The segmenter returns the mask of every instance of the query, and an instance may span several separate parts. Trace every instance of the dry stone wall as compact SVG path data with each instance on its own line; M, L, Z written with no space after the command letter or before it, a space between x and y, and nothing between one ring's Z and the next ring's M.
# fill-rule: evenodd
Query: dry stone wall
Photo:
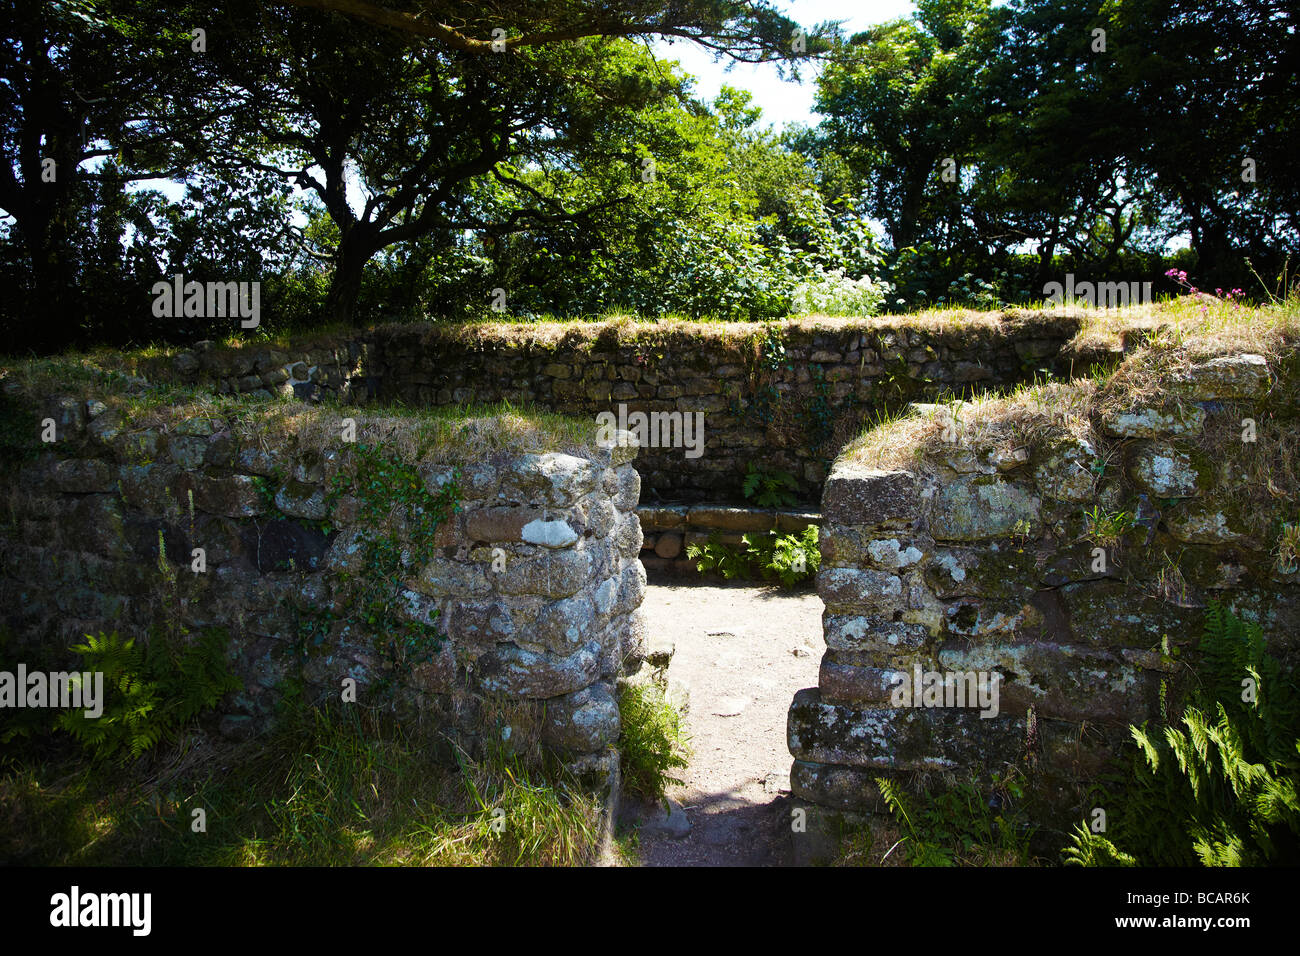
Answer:
M357 403L373 397L427 407L467 403L522 402L590 421L600 414L657 416L679 431L676 445L643 431L639 463L647 503L738 503L746 467L754 461L795 475L804 502L815 503L828 466L844 442L874 416L917 399L1028 380L1041 371L1080 372L1104 355L1067 353L1066 346L1080 329L1082 313L1030 311L983 317L966 323L932 324L904 319L833 320L756 324L683 323L572 323L565 325L395 325L327 339L305 339L284 345L225 349L206 342L154 363L149 372L231 393L274 394ZM683 433L680 426L698 423L703 431Z
M25 395L11 382L5 385L6 413L36 436L44 418L54 419L57 435L9 470L0 551L0 624L15 641L5 652L55 661L86 634L115 631L147 641L161 633L187 640L215 628L228 636L228 655L243 688L221 702L221 732L240 736L260 727L295 680L313 697L340 697L342 680L356 680L358 699L372 701L388 682L397 701L468 742L526 727L579 768L609 769L619 728L614 682L644 651L639 608L645 585L637 507L640 485L631 437L559 451L504 450L469 461L408 454L411 420L357 418L357 443L302 439L304 411L328 417L346 410L308 410L292 403L238 402L159 406L165 420L146 425L112 397ZM454 480L458 505L429 541L416 537L416 511ZM390 511L390 489L361 482L366 448L376 448L388 463L374 484L412 483ZM366 579L383 553L402 555L391 581ZM390 640L400 635L432 654L394 653ZM383 606L395 616L375 626L359 608Z
M1248 464L1257 450L1231 444L1251 439L1277 372L1259 355L1230 355L1196 365L1148 407L1095 409L1091 440L1058 436L1017 447L955 438L930 450L914 468L872 469L848 454L836 463L824 488L819 592L824 602L824 652L817 686L798 693L787 718L793 792L798 798L840 810L880 811L877 776L936 781L949 772L986 777L1009 764L1038 766L1068 802L1066 783L1093 775L1130 740L1127 728L1157 714L1161 681L1178 669L1161 644L1165 637L1193 658L1207 603L1214 599L1262 625L1272 649L1293 667L1300 652L1300 570L1275 552L1276 520L1295 522L1294 501L1252 502ZM926 408L914 412L959 435L960 410ZM1112 541L1106 540L1094 518L1124 514ZM1205 451L1210 433L1223 436L1218 455ZM940 682L952 679L951 697Z
M820 523L818 514L800 511L703 505L648 505L640 507L638 514L643 531L642 562L649 573L699 578L696 562L687 557L687 548L691 545L703 545L712 537L721 544L735 548L742 547L744 535L793 534Z
M143 363L142 371L149 377L163 377L178 380L183 384L203 386L220 395L246 395L256 399L277 396L315 402L328 398L341 403L355 403L376 396L378 381L367 374L371 345L360 335L322 340L305 339L283 347L251 346L240 348L220 347L210 341L200 342L165 359Z

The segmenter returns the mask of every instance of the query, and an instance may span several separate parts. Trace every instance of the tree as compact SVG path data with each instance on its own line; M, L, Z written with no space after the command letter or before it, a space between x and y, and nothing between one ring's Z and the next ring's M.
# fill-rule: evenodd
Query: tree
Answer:
M1177 226L1189 233L1202 275L1240 268L1243 253L1274 262L1300 241L1300 131L1295 120L1300 84L1293 65L1300 57L1300 26L1296 6L1286 0L1129 0L1105 5L1115 30L1115 54L1134 128L1143 132L1127 145L1135 165L1177 209ZM1248 159L1253 181L1245 175Z
M883 223L896 251L947 234L961 234L963 227L960 198L961 170L967 165L985 119L985 108L972 93L984 58L993 15L988 0L925 0L913 19L892 21L852 37L848 46L839 48L818 80L817 110L827 116L818 131L817 152L838 155L857 178L871 214Z
M0 209L13 220L9 238L22 262L22 280L13 315L40 311L42 322L16 321L10 332L9 347L48 349L72 344L96 303L86 290L96 285L85 274L87 251L73 239L87 227L86 211L119 206L111 194L132 181L179 172L185 162L150 119L170 96L186 96L189 73L177 51L189 49L190 36L137 4L88 0L1 0L0 15L13 25L0 40Z
M417 0L412 11L398 10L365 0L277 0L285 4L342 14L369 24L425 40L440 47L472 55L487 56L591 38L632 39L655 37L688 39L739 62L792 61L800 52L813 52L831 32L831 24L820 24L811 37L764 0L618 0L596 3L579 0L509 0L497 3L465 3L458 0ZM798 33L802 34L809 51L796 50Z
M623 37L683 36L738 56L797 58L791 44L796 25L761 2L621 3L526 2L476 5L423 4L417 13L397 12L368 3L322 2L233 6L213 15L208 61L211 92L197 99L195 112L219 112L222 120L185 143L215 166L267 170L314 193L339 232L325 317L333 321L351 321L366 264L383 249L435 233L474 230L492 238L550 223L589 221L619 197L568 206L533 176L536 170L558 171L604 161L612 150L624 156L629 177L639 174L658 132L635 119L657 100L681 96L679 84L630 56Z

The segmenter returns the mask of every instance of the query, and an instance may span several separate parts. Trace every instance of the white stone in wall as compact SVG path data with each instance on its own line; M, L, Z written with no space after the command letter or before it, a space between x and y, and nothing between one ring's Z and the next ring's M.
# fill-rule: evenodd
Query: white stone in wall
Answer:
M909 566L921 560L923 556L922 552L914 546L910 545L903 549L898 539L881 539L870 542L867 546L867 551L871 558L877 565L888 568L895 569Z
M564 548L572 546L578 539L577 533L564 521L536 519L525 525L522 530L522 540L528 543L541 545L551 548Z

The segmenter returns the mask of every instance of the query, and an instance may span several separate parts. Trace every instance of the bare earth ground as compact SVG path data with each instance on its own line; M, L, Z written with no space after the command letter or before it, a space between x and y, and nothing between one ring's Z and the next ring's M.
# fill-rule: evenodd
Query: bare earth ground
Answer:
M672 787L667 795L684 806L691 826L689 834L679 838L641 833L640 858L645 866L790 865L791 845L788 797L791 758L786 745L786 715L796 690L816 685L822 648L821 623L822 603L816 594L737 584L649 585L643 605L648 642L673 641L677 648L668 672L671 681L687 684L691 698L686 724L693 752L689 768L679 773L686 785Z

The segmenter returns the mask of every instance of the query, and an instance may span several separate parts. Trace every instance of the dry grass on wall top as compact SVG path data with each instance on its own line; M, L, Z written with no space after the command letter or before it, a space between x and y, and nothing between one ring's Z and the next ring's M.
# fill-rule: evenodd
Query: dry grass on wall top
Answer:
M1244 310L1225 304L1203 311L1198 305L1174 316L1180 321L1155 329L1118 364L1092 378L1040 382L964 400L916 406L874 424L845 446L839 459L872 469L936 473L956 449L1033 462L1040 451L1068 443L1087 442L1101 461L1114 464L1122 441L1105 435L1101 423L1108 418L1142 409L1154 410L1174 421L1186 421L1197 404L1182 387L1195 367L1219 356L1260 354L1267 364L1268 388L1258 399L1208 403L1210 408L1233 406L1232 414L1206 414L1204 426L1175 441L1201 460L1214 463L1218 486L1230 489L1240 514L1265 539L1273 533L1268 526L1282 510L1295 519L1295 502L1300 501L1300 347L1300 323L1294 303L1270 309ZM1242 417L1249 417L1256 427L1255 441L1242 441Z
M1127 344L1149 343L1158 346L1177 346L1185 349L1189 358L1208 358L1217 355L1246 352L1275 354L1300 339L1300 297L1293 296L1254 308L1204 295L1181 297L1127 309L1074 309L1082 320L1079 331L1067 347L1067 351L1082 352L1093 350L1119 351Z
M774 327L787 334L866 333L910 330L933 334L956 331L997 335L1024 323L1058 325L1061 332L1075 336L1070 349L1097 347L1119 350L1124 338L1173 327L1189 330L1197 327L1224 330L1237 325L1283 326L1296 321L1296 307L1285 303L1253 309L1209 298L1183 297L1154 303L1109 309L1078 306L1015 307L998 310L939 308L899 315L847 317L813 315L760 322L745 322L673 318L645 319L625 314L592 320L537 319L527 321L490 317L454 322L390 323L373 327L377 335L421 333L423 342L457 342L468 345L488 343L549 348L578 345L632 346L650 341L672 340L739 344Z
M262 417L240 437L271 443L295 439L299 448L320 449L338 446L341 418L349 417L355 420L357 442L380 445L402 459L447 464L484 460L494 455L560 452L582 456L593 448L598 432L594 421L583 421L532 408L501 402L487 405L463 405L413 409L368 406L364 409L291 404L289 409L262 406Z
M452 323L390 324L375 327L373 331L381 338L387 334L408 334L419 329L422 343L455 342L467 345L494 343L504 346L531 346L551 349L575 345L623 347L662 341L697 342L738 346L774 327L786 334L864 333L911 329L931 332L953 330L984 330L995 335L1011 322L1059 318L1066 328L1077 327L1083 317L1083 309L979 311L949 308L899 316L851 317L812 316L763 322L738 322L665 318L658 321L627 316L588 321L574 320L505 321L489 318Z
M240 443L267 448L293 439L298 448L320 450L339 445L344 419L353 419L358 443L381 444L403 458L437 464L482 460L492 455L561 452L580 455L592 450L597 436L597 424L506 402L426 408L374 405L360 406L312 405L288 399L218 396L198 388L153 386L141 379L103 368L88 356L23 361L0 367L1 387L33 397L60 395L80 401L97 400L129 431L152 429L167 431L198 421L210 423L213 433L224 428Z
M1252 310L1203 295L1123 308L1102 309L1067 306L1016 308L988 311L957 308L932 309L910 314L863 317L808 316L764 322L732 322L670 318L651 320L622 314L595 320L512 320L494 315L466 321L387 323L361 330L337 325L273 337L235 333L210 347L222 353L272 349L295 355L310 349L335 349L367 338L412 337L426 345L453 344L479 349L617 348L651 344L728 346L743 350L752 341L777 329L783 337L822 334L866 334L908 331L996 338L1026 323L1058 327L1057 334L1073 337L1065 352L1119 351L1127 339L1159 335L1194 338L1208 328L1218 340L1247 339L1257 336L1261 326L1277 331L1297 325L1297 303L1293 300ZM152 345L128 351L99 350L61 360L156 381L180 383L184 378L173 369L173 359L184 350L181 346Z
M896 417L877 422L843 448L838 458L878 470L932 470L941 453L954 447L986 449L1009 455L1067 437L1089 440L1093 437L1090 410L1098 385L1088 379L1067 383L1050 383L1019 387L1007 394L985 394L969 400L953 400L943 404L920 404Z

